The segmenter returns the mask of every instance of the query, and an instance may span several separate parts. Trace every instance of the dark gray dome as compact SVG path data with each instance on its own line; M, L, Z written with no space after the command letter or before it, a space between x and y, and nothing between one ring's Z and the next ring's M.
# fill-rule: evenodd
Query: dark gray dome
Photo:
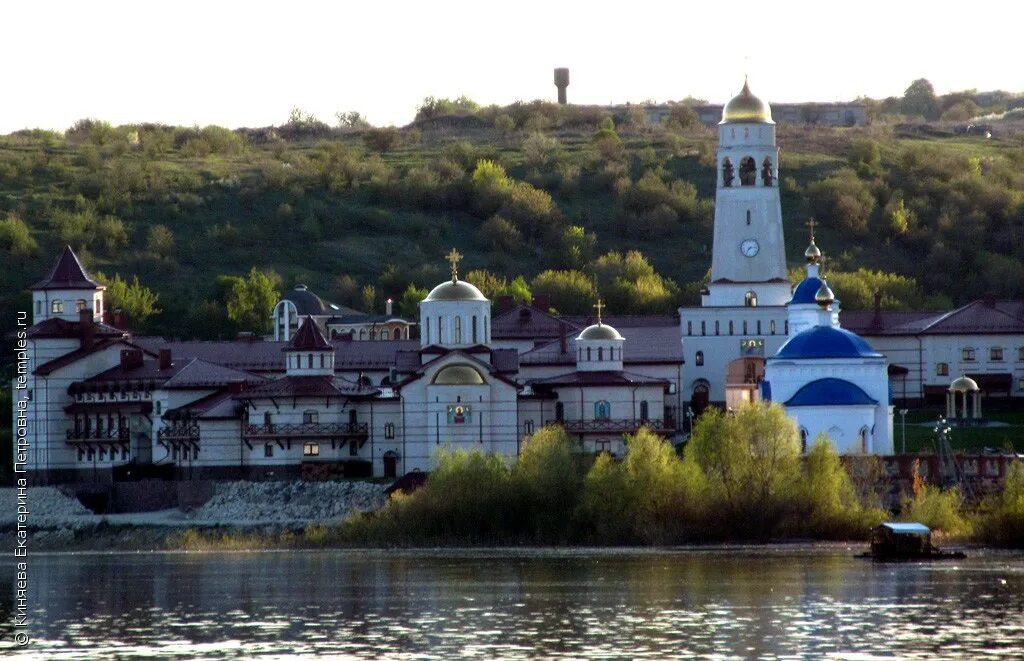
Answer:
M294 289L286 294L283 298L291 302L295 305L298 315L323 315L327 313L327 307L323 300L311 291L303 284L297 284Z

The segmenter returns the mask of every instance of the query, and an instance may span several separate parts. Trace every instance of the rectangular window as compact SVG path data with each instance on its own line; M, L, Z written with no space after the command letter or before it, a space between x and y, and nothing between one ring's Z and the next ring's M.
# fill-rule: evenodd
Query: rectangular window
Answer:
M307 410L303 412L303 424L316 424L318 421L318 412L314 410Z
M975 361L975 348L962 348L962 361Z
M349 452L350 456L358 456L359 446L357 440L351 440L349 444Z
M314 457L319 456L320 452L320 447L318 442L309 442L304 444L303 454L307 457Z
M1017 361L1024 362L1024 347L1019 347L1018 350L1018 357Z
M701 321L701 334L702 336L706 335L706 323L705 321Z
M936 366L936 376L948 376L949 372L949 368L947 363L938 363Z
M1020 379L1018 385L1018 389L1022 391L1024 391L1024 379Z
M1003 361L1003 348L999 347L990 347L990 361Z
M264 447L264 457L269 458L274 456L274 448L273 444L267 443Z
M43 306L42 301L36 301L36 313L37 315L41 315L43 311Z
M533 420L526 420L524 423L524 434L529 435L533 434L534 430L534 424Z
M688 321L687 324L687 335L693 336L691 335L693 334L692 327L692 321ZM1024 353L1021 354L1024 355Z
M162 408L162 403L159 399L155 404L156 414L160 416Z

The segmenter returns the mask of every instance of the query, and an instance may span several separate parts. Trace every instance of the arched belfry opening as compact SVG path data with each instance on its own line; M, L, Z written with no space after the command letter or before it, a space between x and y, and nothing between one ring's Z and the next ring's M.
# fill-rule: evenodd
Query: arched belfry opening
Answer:
M731 187L734 179L734 167L730 158L726 157L723 162L722 167L723 187Z
M756 184L757 167L756 162L753 157L747 156L741 160L739 173L740 179L741 186L752 186Z
M762 182L764 186L774 186L774 174L772 161L770 157L766 157L763 162L762 167Z

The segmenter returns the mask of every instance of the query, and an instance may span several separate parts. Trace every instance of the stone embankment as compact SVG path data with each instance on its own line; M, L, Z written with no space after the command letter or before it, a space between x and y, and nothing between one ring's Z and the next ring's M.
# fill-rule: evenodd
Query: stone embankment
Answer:
M217 483L212 499L192 513L192 520L198 522L241 523L247 521L274 523L315 522L328 522L342 520L353 511L371 511L380 508L386 501L384 485L367 482L347 481L325 482L250 482L239 481Z

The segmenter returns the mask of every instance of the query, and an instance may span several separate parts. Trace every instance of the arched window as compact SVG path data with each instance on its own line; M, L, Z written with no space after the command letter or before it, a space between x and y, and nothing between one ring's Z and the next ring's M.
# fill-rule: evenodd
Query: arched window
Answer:
M687 324L687 335L691 335L692 337L692 321L688 321ZM1024 358L1021 359L1024 360Z
M555 407L555 416L556 422L560 423L564 421L564 402L556 402Z
M597 420L608 420L610 417L610 405L608 401L604 400L601 400L594 403L594 418Z
M859 435L860 439L861 448L861 452L865 454L869 453L869 431L867 427L863 427L860 431Z
M325 363L326 355L322 353L321 353L319 357L320 368L324 368L325 367Z
M761 320L757 320L756 323L756 334L760 336L762 332L761 327Z
M749 210L746 210L746 225L751 225L751 210L747 209Z
M990 361L1003 361L1003 347L990 347Z
M731 187L734 179L734 167L730 158L726 157L722 164L723 187Z
M268 433L273 431L273 426L272 417L271 413L268 411L264 413L264 425L267 429Z
M640 418L641 422L647 422L649 418L649 406L647 400L640 401Z
M936 364L936 376L948 376L949 372L949 367L948 363L942 362Z
M309 368L313 368L313 355L314 354L310 353L307 356L307 367Z
M460 316L456 316L453 323L454 333L454 344L462 344L462 320Z
M401 339L401 329L396 327L393 331L393 340L397 340Z
M77 299L76 302L76 313L86 309L87 303L85 299Z
M706 335L706 322L702 320L701 323L701 335L704 336Z
M731 319L728 323L728 334L733 336L734 332L734 324L732 320Z
M695 355L695 366L704 366L704 356L703 351L697 351Z
M426 333L426 344L431 344L431 330L430 326L429 321L428 319L426 325L425 323L426 329L425 327Z
M316 424L318 421L318 412L312 409L303 411L303 424Z
M762 164L762 182L764 186L773 186L774 176L771 157L766 157Z
M755 161L751 156L746 156L741 160L739 173L740 179L741 186L751 186L756 184L757 166Z
M808 431L804 428L800 428L801 448L801 453L806 453L807 451Z
M103 314L103 303L102 298L96 296L94 307L96 314Z
M366 330L364 329L360 329L359 334L359 340L365 340L366 338Z
M789 332L788 320L784 320L784 334L788 336Z
M743 320L742 325L742 332L745 336L748 332L748 325L747 320Z
M598 361L602 361L604 360L604 356L603 347L598 347Z
M592 359L591 347L587 347L586 350L586 356L587 361L591 361Z
M720 322L716 319L714 329L714 333L716 336L720 334Z
M485 344L489 342L489 331L488 318L486 314L483 319L483 340Z
M757 298L756 292L752 291L748 291L745 295L745 306L750 307L756 307L758 303Z
M474 345L478 343L478 328L477 317L474 315L471 320L471 326L472 342Z
M437 319L437 341L439 344L444 342L443 331L442 318L439 316Z
M769 325L769 331L772 336L776 333L776 324L774 320L770 320Z
M63 300L54 300L51 305L51 313L56 314L62 314L64 311Z

